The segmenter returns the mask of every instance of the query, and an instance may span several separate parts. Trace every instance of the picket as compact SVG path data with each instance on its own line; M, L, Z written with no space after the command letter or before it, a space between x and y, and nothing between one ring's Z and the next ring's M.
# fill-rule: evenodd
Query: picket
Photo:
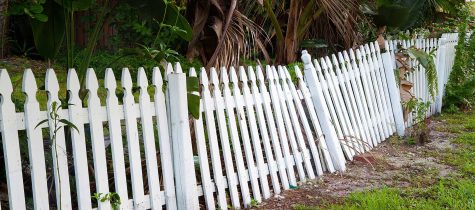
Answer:
M15 118L15 106L11 99L11 95L13 91L13 87L9 76L6 69L0 69L0 94L2 98L2 102L0 105L0 116L2 120L0 123L0 127L2 134L3 151L5 158L5 166L7 177L8 194L10 207L13 209L26 209L25 202L22 170L19 142L19 139L17 130L11 120Z
M127 178L126 176L125 165L124 152L122 140L122 130L119 116L120 108L116 94L116 90L117 86L115 77L111 68L106 69L104 86L107 90L106 105L107 118L109 126L109 131L111 146L113 165L114 173L115 189L116 193L120 196L121 200L120 209L129 209L128 202Z
M229 78L227 73L227 69L223 68L221 70L221 80L223 87L223 92L227 116L229 120L228 121L229 128L231 139L232 147L234 151L234 155L236 163L236 167L239 179L241 194L243 202L246 207L251 203L251 198L248 184L249 180L249 175L246 171L244 163L241 140L239 139L239 135L236 122L236 118L234 108L235 104L234 99L231 93L231 90L229 86Z
M249 137L249 131L245 115L243 101L240 88L239 87L239 83L237 75L235 69L232 67L230 67L229 72L229 78L231 82L234 101L236 109L237 119L241 136L243 142L245 158L246 158L247 167L251 184L253 198L260 203L261 199L261 194L258 181L258 172L254 160L252 148L251 143Z
M268 123L269 130L272 144L276 156L279 172L280 177L282 184L283 189L285 190L289 189L289 179L291 180L295 179L291 160L287 150L283 149L280 144L280 140L278 135L284 135L276 126L276 121L278 114L276 111L276 118L274 118L273 112L271 106L270 95L267 89L266 84L262 70L260 66L256 67L257 80L259 84L259 90L261 94L262 103L264 110L265 116ZM288 167L285 167L287 163ZM254 91L257 92L257 90Z
M40 110L38 101L36 99L36 94L38 90L36 80L31 69L26 69L23 76L22 86L22 90L26 95L26 101L24 105L25 121L25 128L28 139L28 147L31 170L32 185L34 205L35 209L49 209L47 182L45 163L45 156L43 148L43 138L41 130L35 128L37 124L36 120L40 118ZM76 181L88 181L87 173L82 176L76 178ZM90 188L84 188L83 191L78 192L78 195ZM80 162L75 159L75 163L80 163ZM82 151L85 153L85 145ZM74 167L80 168L78 164ZM83 205L87 205L87 200ZM89 182L80 182L84 184ZM81 165L85 167L85 163ZM80 176L78 172L76 176ZM73 149L74 151L78 150Z
M248 69L248 73L251 86L252 97L254 101L257 117L258 123L263 145L264 145L265 156L267 161L268 169L270 173L274 194L280 194L281 190L279 180L277 174L277 170L278 166L273 156L272 148L270 142L267 124L265 120L262 104L263 102L261 94L259 92L256 82L256 77L253 68L250 66ZM281 151L275 151L277 157L277 153L280 153L280 159L276 158L281 161L282 159ZM281 172L279 173L283 172L286 179L285 170L283 167Z
M68 73L67 79L67 88L69 92L70 97L68 103L69 121L77 127L77 130L72 129L71 136L73 151L75 172L76 186L84 186L77 189L78 209L92 209L90 198L91 193L89 186L89 179L88 166L87 161L87 156L85 136L84 123L82 119L80 114L82 109L83 109L81 99L79 98L79 94L80 86L78 77L74 69L70 69Z
M270 197L270 191L267 178L268 170L265 165L264 160L259 132L254 109L253 104L255 104L248 86L248 81L246 73L244 67L240 66L239 69L239 78L241 82L242 94L244 101L244 106L246 111L248 124L254 150L254 155L256 159L256 164L258 168L259 180L261 185L262 193L263 198L266 199Z
M53 119L51 114L48 114L48 123L50 135L50 139L54 139L54 142L50 142L53 160L53 168L55 181L56 195L57 206L62 209L67 209L71 208L71 200L69 178L67 154L64 131L64 127L57 127L62 125ZM63 113L61 106L55 110L53 104L57 106L61 105L58 95L59 89L59 84L55 73L53 69L48 69L46 73L45 88L48 94L47 111L51 113L57 112L58 114ZM64 118L61 115L60 118ZM6 132L8 129L4 129ZM10 137L9 139L14 139Z
M211 79L210 84L213 89L213 94L214 104L216 112L219 132L224 159L227 178L229 191L230 191L231 202L233 207L238 208L240 207L239 197L238 192L237 185L237 181L234 175L234 166L231 153L231 148L229 144L229 138L226 124L226 120L224 112L224 105L220 88L220 84L217 73L215 68L211 68ZM205 96L202 101L205 102ZM203 87L204 90L206 87Z
M123 103L124 113L125 117L126 133L128 148L128 153L130 165L130 171L132 183L133 205L133 209L145 209L145 199L143 182L142 169L142 164L138 133L136 113L136 106L134 98L132 94L132 81L130 73L128 69L124 68L122 71L121 82L122 80L122 87L124 92Z

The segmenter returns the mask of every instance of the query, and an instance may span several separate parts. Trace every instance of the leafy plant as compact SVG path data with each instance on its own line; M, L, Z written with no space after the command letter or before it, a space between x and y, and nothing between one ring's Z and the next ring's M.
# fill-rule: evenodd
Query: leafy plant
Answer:
M118 210L121 203L120 195L115 192L110 192L106 194L100 193L93 193L95 194L91 197L94 199L98 201L103 202L109 201L113 210Z
M62 107L55 101L54 101L51 106L51 111L49 112L49 116L51 120L50 130L51 129L53 129L53 134L54 135L50 136L50 140L52 143L52 147L54 147L56 163L56 168L58 177L58 185L61 185L61 177L59 172L58 159L58 148L56 140L58 131L64 127L65 126L67 126L79 132L78 128L72 123L66 119L64 119L60 118L59 111ZM61 188L59 188L59 209L62 209L62 203L61 205L62 199L61 200L62 195ZM35 129L39 127L41 125L50 122L48 121L50 120L46 119L41 121L36 125ZM67 104L70 105L72 104Z
M414 98L404 104L405 109L412 110L413 118L413 122L415 123L411 128L410 134L406 141L409 144L413 144L417 143L422 144L428 142L429 135L429 131L428 127L429 121L426 117L426 114L430 106L430 102L425 102L421 100Z

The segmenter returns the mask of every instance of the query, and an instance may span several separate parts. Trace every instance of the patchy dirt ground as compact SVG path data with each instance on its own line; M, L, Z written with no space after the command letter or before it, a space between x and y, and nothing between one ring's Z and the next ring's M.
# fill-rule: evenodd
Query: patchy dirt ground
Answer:
M343 198L352 192L378 188L383 186L394 187L402 187L414 185L419 186L426 186L435 182L440 178L457 172L450 166L442 164L436 154L446 151L455 146L449 142L455 135L450 133L441 132L445 122L434 121L429 125L430 131L430 142L422 146L414 146L407 145L397 138L392 138L380 144L369 153L365 154L351 162L347 162L347 170L343 173L325 174L320 178L300 184L298 189L286 191L262 203L258 209L292 209L294 205L298 204L308 206L321 206L327 203L338 203L342 202Z

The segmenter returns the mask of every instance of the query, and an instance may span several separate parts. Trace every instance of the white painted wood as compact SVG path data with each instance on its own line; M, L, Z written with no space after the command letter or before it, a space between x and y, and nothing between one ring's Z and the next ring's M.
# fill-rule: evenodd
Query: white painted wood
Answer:
M313 157L317 175L321 175L323 172L319 155L318 149L315 143L315 140L311 129L304 109L302 105L301 100L295 87L290 77L290 75L286 67L284 67L279 69L279 74L283 81L284 87L289 95L291 96L290 100L294 102L296 110L297 110L300 121L304 129L305 135L309 146L312 157L308 153L307 150L305 140L299 141L299 147L303 150L304 156L305 164L310 164L305 166L312 168L311 172L306 172L309 174L309 178L314 179L315 177L312 166L311 162L311 158ZM300 126L299 122L293 126Z
M286 167L289 180L289 185L296 186L297 182L295 177L293 164L295 160L292 159L288 142L288 138L287 133L282 114L285 112L285 109L281 109L281 105L279 102L278 93L276 89L275 80L270 66L266 66L266 74L269 87L270 98L274 113L278 131L279 137L282 147L286 163Z
M343 57L348 73L348 78L349 78L357 108L359 112L362 119L363 126L364 126L368 133L366 143L370 148L374 147L373 141L377 138L376 131L371 123L371 119L368 107L365 98L364 92L362 88L360 72L355 60L350 61L349 55L347 51L343 51Z
M245 157L246 155L246 161L250 179L253 197L256 201L260 202L262 201L261 194L258 182L258 172L254 160L250 139L249 132L244 110L243 101L240 88L239 87L238 79L235 70L231 66L229 75L230 79L233 89L232 88L234 100L236 107L237 121L238 119L239 129L241 133L241 138L243 142Z
M124 68L122 71L121 81L122 79L122 87L124 92L123 103L125 119L126 128L126 132L128 147L128 151L130 167L132 184L132 192L134 201L133 206L136 209L144 209L145 204L143 184L143 177L142 173L140 149L138 133L137 124L137 118L133 117L137 115L136 110L136 104L134 98L132 94L132 81L130 73L128 69Z
M77 75L75 69L71 69L68 71L67 82L67 87L69 94L68 109L69 117L69 121L76 126L78 130L71 129L71 137L73 152L73 157L75 173L76 186L84 186L82 187L77 187L77 191L78 209L92 209L91 200L91 194L89 186L89 176L88 169L86 145L85 138L84 123L80 115L82 109L83 109L81 100L79 97L80 83Z
M399 88L396 83L396 78L394 72L395 67L393 65L394 63L388 52L382 54L382 57L384 66L384 70L386 77L386 82L388 86L388 92L392 109L392 112L394 116L394 120L396 125L396 131L400 137L405 135L405 128L404 123L402 106L400 96Z
M369 144L367 143L368 137L367 139L366 134L362 124L361 119L357 114L357 109L354 100L354 98L350 98L350 95L353 96L352 91L350 87L349 80L346 79L340 68L340 66L335 54L332 54L332 64L334 65L337 78L340 84L340 91L342 95L343 101L346 106L347 112L355 134L353 138L353 142L359 146L359 152L364 152L370 149ZM341 68L346 68L342 64Z
M264 160L260 136L256 119L254 107L253 108L254 101L252 97L251 92L248 86L248 81L246 73L244 67L241 66L239 69L239 75L241 83L242 93L244 101L244 106L246 110L246 114L248 122L249 130L251 138L254 151L254 155L256 159L256 163L258 170L259 178L259 182L261 187L262 193L263 198L266 199L270 197L270 191L267 178L268 170L265 165Z
M371 137L371 141L367 141L371 148L376 146L378 137L379 139L378 132L379 132L372 122L373 121L370 114L367 101L365 99L366 96L363 87L361 79L361 71L359 67L356 63L356 61L353 50L351 48L349 51L349 56L347 51L343 51L343 56L348 67L349 76L353 79L350 82L353 90L358 108L364 117L364 124L367 128L369 132Z
M281 191L280 186L279 179L277 175L277 169L278 167L273 155L272 148L270 142L267 124L265 120L264 112L262 104L263 102L262 96L259 92L256 81L256 77L252 66L248 66L248 73L251 86L252 98L254 100L256 112L259 128L260 133L264 147L265 155L267 161L268 169L270 173L273 189L274 194L280 194ZM283 169L283 170L285 174L285 169Z
M246 168L244 164L243 153L236 122L236 118L234 108L235 103L229 87L229 78L227 73L227 69L221 67L221 81L223 90L224 102L226 110L226 115L228 119L229 133L231 139L232 147L234 155L234 159L236 162L236 167L239 179L239 184L242 198L245 208L251 203L251 197L248 184L249 180L249 175L246 171Z
M283 153L280 143L279 135L281 135L280 130L278 132L275 122L277 121L274 117L273 112L271 106L270 96L267 90L266 83L261 67L257 66L256 68L257 80L259 84L259 90L261 94L261 98L265 116L268 123L269 132L273 149L276 156L276 159L279 172L279 176L282 183L283 190L289 189L289 177L294 176L293 172L293 168L289 167L289 168L286 167L286 163L291 163L290 158L285 151ZM287 169L290 174L287 174Z
M311 58L307 51L303 50L301 58L304 64L304 68L305 76L312 98L319 121L329 149L333 164L336 170L342 171L346 171L345 159L335 130L331 122L331 118L329 113L328 108L324 102L323 103L324 98L318 77L315 68L311 62Z
M8 194L9 200L9 205L11 209L26 209L25 203L23 179L18 132L15 126L11 119L13 119L16 113L14 104L11 99L11 95L13 91L13 87L9 76L6 69L0 69L0 94L2 101L0 105L0 129L2 137L3 150L5 161L5 171L7 179Z
M24 105L25 121L25 125L28 143L28 147L30 164L34 205L34 209L49 209L48 194L44 151L43 138L41 129L35 129L38 122L40 111L39 104L36 98L36 94L38 90L36 80L31 69L26 69L23 75L22 90L26 95L26 100ZM7 85L8 83L1 80L3 85ZM77 177L76 180L83 178L81 177Z
M380 78L377 77L375 72L377 71L378 65L377 67L377 62L374 61L368 44L365 44L362 49L362 53L364 48L364 53L367 61L369 69L370 77L372 82L368 85L373 89L372 93L373 93L375 97L374 99L375 105L374 107L378 117L378 124L382 127L383 133L381 133L385 136L380 140L383 141L390 135L389 128L389 124L385 122L384 118L385 114L385 112L383 106L384 101L384 97L381 91L380 90L382 89L381 84Z
M345 141L345 137L348 135L348 131L346 129L346 124L343 124L344 119L342 117L340 120L338 116L342 116L341 112L338 112L339 108L340 107L336 105L337 101L332 100L332 95L330 94L330 90L334 96L334 91L331 87L330 80L324 77L323 73L322 68L318 62L314 59L314 65L316 68L318 77L320 81L325 99L328 109L330 110L331 118L333 125L336 129L338 140L342 147L346 157L351 161L354 155L354 151L349 144Z
M335 109L341 125L343 132L343 137L344 138L340 139L341 143L347 146L351 152L352 156L362 153L362 147L358 144L358 140L351 121L349 120L347 109L343 101L341 91L339 87L337 79L335 74L333 70L333 66L328 56L324 57L326 58L321 58L320 63L326 80L329 87L330 96L335 106Z
M311 133L306 135L310 142L311 149L314 160L317 167L317 175L322 175L324 168L331 173L335 171L327 145L327 138L325 138L322 130L320 126L319 120L315 111L314 105L310 95L310 93L303 79L300 69L296 65L295 69L296 77L298 78L299 88L301 92L305 102L306 107L310 117L310 121L312 122L312 126L315 131L317 136L312 138ZM318 146L316 151L318 154L312 149L313 145L316 142ZM286 76L290 79L290 74ZM322 165L318 164L320 161ZM319 157L322 156L322 158Z
M119 116L120 108L118 103L118 99L116 95L116 90L117 86L115 77L111 68L106 69L104 85L107 91L106 104L107 119L109 126L109 135L111 143L111 147L113 164L115 185L115 192L119 195L121 200L120 209L129 209L128 202L125 202L129 200L127 186L127 179L125 169L125 163L123 147L122 136L122 130L120 121Z
M51 142L53 161L53 168L55 180L56 196L57 206L62 209L71 209L71 202L69 178L68 165L65 137L64 132L64 128L59 128L56 133L56 142ZM59 107L61 104L58 97L59 86L57 78L55 73L53 69L48 69L46 73L45 87L48 94L48 98L47 107L48 113L52 113L52 105L55 101ZM50 139L55 134L55 129L53 120L49 114L48 116L48 123L50 130ZM62 111L61 107L58 112Z
M174 172L177 176L176 181L177 209L199 209L199 204L196 190L197 188L196 177L194 167L194 163L190 130L189 125L188 110L187 106L186 75L182 72L180 64L177 62L175 69L175 73L168 75L169 79L168 87L167 91L169 92L169 102L171 106L169 107L171 132L173 147Z
M153 68L152 81L153 85L155 88L154 105L156 116L157 127L158 135L158 140L160 152L160 159L163 177L163 182L165 194L165 201L167 210L173 210L177 209L176 202L175 186L174 177L170 136L168 128L168 118L167 111L165 103L165 96L162 88L163 86L163 81L160 70L157 66Z
M100 106L101 108L100 100L97 94L97 91L99 86L97 78L93 69L89 68L86 74L86 88L88 91L88 108L89 116L92 147L95 177L96 187L96 193L109 194L109 188L107 172L107 164L106 160L104 140L103 125L99 118ZM98 209L110 209L111 207L109 201L98 201Z
M230 139L228 133L225 114L224 113L224 104L223 99L220 88L220 84L217 73L215 68L210 68L210 75L211 79L210 84L212 88L213 94L214 104L216 112L219 134L219 138L221 143L221 147L223 152L223 157L224 159L229 191L231 199L232 207L236 208L240 208L240 204L238 191L237 186L237 181L235 176L234 167L231 151L230 143Z
M160 197L160 186L158 170L157 161L157 153L156 149L154 131L153 122L151 114L151 107L150 96L148 93L148 81L145 72L144 68L140 67L138 70L137 83L140 93L139 98L139 102L141 121L142 131L142 135L144 146L146 163L148 183L150 195L151 205L152 209L161 209L164 202L164 198Z
M392 107L391 105L389 93L387 80L384 67L385 67L383 63L383 59L381 55L381 51L377 42L373 42L371 46L374 46L374 49L377 57L378 65L378 74L381 79L381 83L383 88L384 98L385 103L384 103L387 114L386 119L387 123L389 123L391 129L391 133L392 135L396 131L396 127L393 115Z
M280 80L282 84L280 89L283 97L283 101L285 101L289 112L291 124L293 127L296 139L296 143L291 143L298 148L302 157L305 169L309 178L314 180L315 176L314 171L312 165L310 161L311 157L309 153L308 149L305 143L299 119L297 115L296 109L289 86L286 77L283 66L278 66L278 72L274 67L273 69L274 77ZM293 86L293 83L289 84Z
M212 210L216 208L215 201L213 195L213 185L209 168L207 151L206 146L206 142L203 123L202 119L203 117L202 112L203 107L201 104L200 109L200 118L193 120L194 124L196 142L197 146L200 169L201 177L201 182L206 205L206 208ZM190 77L196 77L196 73L193 67L190 71ZM196 92L191 94L200 95Z
M360 80L362 85L360 88L361 91L364 92L365 97L361 99L366 100L367 106L369 110L370 121L369 122L374 129L375 129L375 133L377 137L376 139L373 139L373 145L375 146L381 142L384 137L384 132L381 126L378 122L379 118L380 119L378 114L375 110L375 102L373 89L370 89L368 78L370 78L368 63L366 62L366 58L362 58L361 48L356 50L356 56L358 63L360 74L358 79ZM350 57L355 60L354 54L352 54L350 50Z
M209 82L206 70L202 67L200 74L200 82L202 86L202 100L206 123L206 128L208 136L209 147L212 162L214 183L216 184L217 190L218 204L221 209L227 209L227 204L224 177L222 173L222 168L220 154L220 149L218 144L216 126L216 121L214 115L213 109L212 107L214 103L209 90Z

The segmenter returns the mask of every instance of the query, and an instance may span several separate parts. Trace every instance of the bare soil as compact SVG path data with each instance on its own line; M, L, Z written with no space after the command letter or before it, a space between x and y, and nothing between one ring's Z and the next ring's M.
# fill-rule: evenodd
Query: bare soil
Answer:
M259 209L292 209L295 204L299 204L307 206L324 206L329 203L340 203L349 193L359 191L379 188L383 186L394 187L407 187L413 185L422 186L426 186L436 182L440 178L457 172L450 166L444 165L436 155L454 147L450 140L455 137L454 134L437 131L442 129L435 129L444 125L444 123L439 121L434 121L429 125L430 133L430 142L423 145L408 145L396 137L393 137L380 144L369 153L364 154L352 161L347 163L347 170L342 173L325 174L318 178L304 183L300 183L297 189L286 191L267 200L260 204Z

